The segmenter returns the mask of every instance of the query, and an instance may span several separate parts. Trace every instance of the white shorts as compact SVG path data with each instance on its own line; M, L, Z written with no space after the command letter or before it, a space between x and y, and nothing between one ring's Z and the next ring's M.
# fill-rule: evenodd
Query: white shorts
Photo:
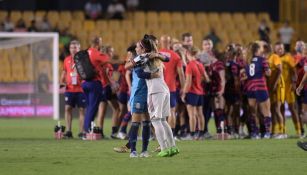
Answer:
M168 93L155 93L153 94L149 94L148 97L148 110L150 117L151 121L153 119L161 119L170 116L171 112L170 105L170 94Z

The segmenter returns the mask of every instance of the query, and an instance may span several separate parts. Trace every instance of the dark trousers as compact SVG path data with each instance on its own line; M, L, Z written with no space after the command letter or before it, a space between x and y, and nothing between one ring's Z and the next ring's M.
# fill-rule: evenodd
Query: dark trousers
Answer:
M102 86L100 81L87 81L81 84L85 95L86 96L87 106L85 116L84 126L84 130L88 133L91 127L91 122L95 120L94 119L97 113L100 101L101 101L102 95Z

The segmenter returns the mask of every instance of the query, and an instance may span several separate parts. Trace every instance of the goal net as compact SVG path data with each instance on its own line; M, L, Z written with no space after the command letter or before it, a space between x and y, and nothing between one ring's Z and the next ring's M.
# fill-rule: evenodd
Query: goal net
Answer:
M58 33L0 33L0 111L0 117L52 117L55 119L59 119L59 72Z

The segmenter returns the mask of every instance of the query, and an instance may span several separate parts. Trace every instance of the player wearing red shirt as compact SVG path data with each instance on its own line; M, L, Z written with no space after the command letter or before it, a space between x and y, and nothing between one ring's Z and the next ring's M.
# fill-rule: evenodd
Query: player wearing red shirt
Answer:
M95 69L96 73L95 77L91 80L83 81L82 86L83 90L86 96L87 103L87 108L85 116L84 129L85 132L90 132L91 124L91 122L93 122L98 110L98 107L102 97L102 86L100 81L101 77L101 71L103 71L102 66L107 63L109 62L109 58L105 55L101 54L99 50L97 50L101 47L102 43L102 39L99 37L94 37L92 41L91 42L91 46L88 50L90 60Z
M304 42L305 41L297 41L295 47L296 54L294 56L295 61L296 65L296 69L297 79L296 87L298 87L303 77L305 72L304 71L304 59L306 59L306 55L304 55L304 50L306 50L306 46ZM303 108L303 103L304 99L303 96L301 96L297 95L298 112L299 116L303 116L303 112L302 114ZM301 128L301 135L304 136L304 128L302 124L301 117L299 117ZM304 92L301 92L301 94L304 94Z
M169 62L164 62L164 79L170 91L170 98L171 116L169 116L168 121L172 129L174 135L175 134L176 118L176 110L175 110L177 100L176 83L176 79L178 75L181 87L183 87L184 83L184 75L183 71L182 62L178 54L170 49L171 43L171 38L168 36L162 36L160 39L161 48L159 51L161 54L166 56L171 59L170 60Z
M204 131L204 119L202 106L203 104L203 90L202 83L203 79L209 80L208 79L206 75L205 69L201 63L197 61L195 57L198 52L196 48L192 46L193 47L187 47L186 55L189 61L186 68L186 81L182 91L182 100L187 103L187 108L189 116L190 131L190 135L187 136L186 140L199 139L203 139ZM196 127L196 119L198 122L199 135L197 136L195 135Z
M100 80L102 84L102 97L101 101L99 105L98 119L98 123L99 127L101 127L103 132L103 125L107 107L108 104L111 107L112 111L112 131L111 138L115 138L118 131L119 126L120 122L120 112L118 103L116 97L116 92L118 87L114 80L112 79L114 69L112 64L108 63L102 66L101 79ZM100 49L101 54L105 55L113 60L114 55L114 51L113 47L109 46L105 46Z
M304 65L303 68L304 74L297 89L296 90L296 94L300 96L302 94L303 94L301 98L302 98L302 111L300 117L302 126L302 130L304 128L303 125L306 124L307 124L307 86L306 82L307 78L307 49L305 46L302 52L302 58L300 62L300 65ZM302 131L302 137L304 137L305 136Z
M71 40L69 47L70 55L65 58L64 61L63 71L62 72L60 82L61 86L65 86L65 119L66 123L67 131L64 135L64 137L69 138L73 138L73 135L71 131L72 123L72 110L75 106L79 108L79 130L81 134L79 134L79 137L83 136L82 135L83 130L84 114L84 110L86 106L86 103L85 96L82 89L81 85L81 81L79 76L77 73L73 57L79 50L80 52L80 44L78 41L74 40L72 42Z

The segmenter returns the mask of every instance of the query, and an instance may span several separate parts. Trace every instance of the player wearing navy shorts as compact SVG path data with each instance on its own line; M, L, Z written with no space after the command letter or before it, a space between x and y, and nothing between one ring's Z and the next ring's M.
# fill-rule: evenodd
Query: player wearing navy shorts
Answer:
M264 58L266 43L258 41L260 42L254 42L249 46L249 50L252 56L248 61L248 66L244 69L242 69L243 79L247 79L247 91L248 101L250 108L250 118L249 118L251 129L251 139L260 139L259 133L259 129L257 125L257 117L256 113L258 105L260 109L260 113L264 116L263 122L264 120L265 131L264 138L268 140L271 136L271 120L270 101L265 76L270 76L271 72L267 60Z
M84 112L86 105L86 100L81 85L81 80L76 70L73 57L79 50L80 52L80 44L78 41L74 40L72 42L71 40L69 47L70 55L65 58L64 61L63 71L62 72L60 82L61 86L65 86L65 119L66 123L67 131L64 135L65 138L73 138L72 130L72 109L76 107L79 109L79 137L82 137L83 130L84 116Z
M237 53L237 49L236 44L232 43L227 46L225 54L226 62L226 80L225 91L225 95L224 95L227 107L227 112L226 110L227 117L228 129L228 133L232 136L238 135L239 121L240 115L239 110L240 112L240 93L239 95L240 87L240 81L238 81L238 67L239 65L235 62Z
M123 106L126 106L127 112L124 116L121 122L120 129L120 131L117 136L119 139L123 139L127 138L127 130L128 122L130 121L131 117L131 111L129 103L127 103L130 97L131 87L131 70L129 69L125 69L125 67L121 67L123 68L120 68L121 75L120 82L120 88L118 96L118 100L120 105L120 108L126 108ZM127 60L129 60L135 58L137 55L135 50L136 46L135 43L128 48L127 49Z
M186 103L189 117L190 133L184 140L199 140L204 139L204 125L203 106L203 92L202 81L208 81L209 79L203 66L199 61L197 61L195 57L198 53L198 49L192 46L186 46L186 55L189 61L186 68L186 82L183 88L182 93L181 99ZM198 124L198 130L199 132L196 136L196 124Z

